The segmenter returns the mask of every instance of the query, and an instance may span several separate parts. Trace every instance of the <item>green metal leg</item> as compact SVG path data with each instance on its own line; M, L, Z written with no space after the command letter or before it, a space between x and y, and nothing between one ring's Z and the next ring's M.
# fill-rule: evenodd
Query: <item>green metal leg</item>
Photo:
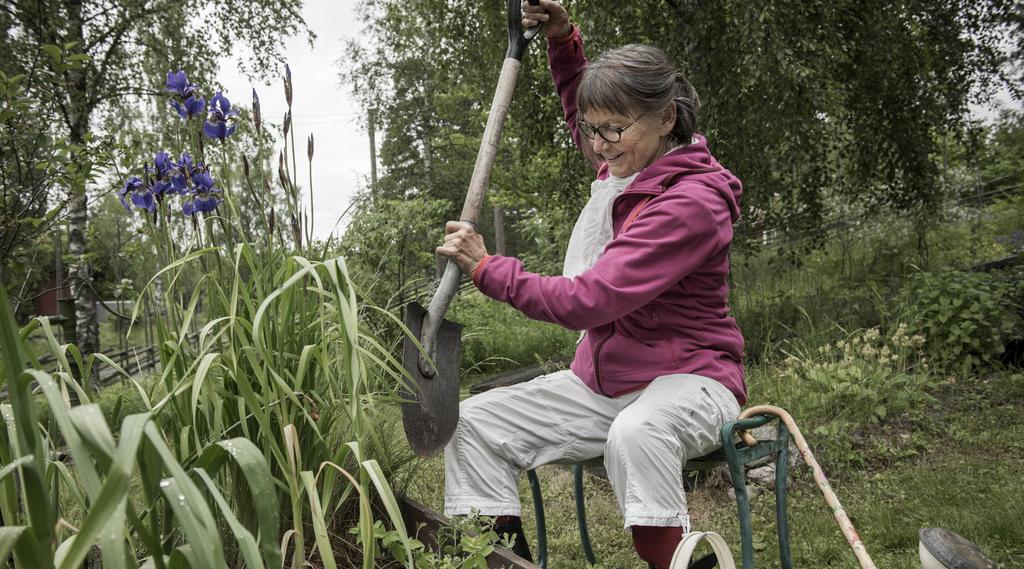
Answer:
M741 555L743 569L753 569L753 551L752 520L748 493L746 488L743 464L740 460L734 444L725 444L724 448L728 463L733 485L735 491L740 525L741 543ZM723 429L723 440L732 442L732 428L727 434L725 429L735 424L730 422Z
M789 450L789 432L785 425L779 420L777 434L777 439L781 445L776 460L776 476L775 485L777 533L779 542L780 558L782 569L792 569L792 561L789 540L787 502L787 493Z
M744 465L763 457L773 456L776 464L776 521L781 565L782 569L792 569L792 560L789 541L787 502L788 453L790 435L786 426L779 421L775 440L762 441L751 448L735 441L735 431L743 429L748 430L768 423L778 418L770 415L760 415L755 417L730 422L723 426L721 433L723 448L729 467L736 496L740 525L743 569L754 569L753 550L752 522L749 496L745 482Z
M537 563L541 568L547 569L547 552L546 527L543 502L540 483L538 478L534 470L528 470L527 473L533 498L537 530Z
M574 486L577 518L581 542L587 561L592 565L596 564L596 557L593 551L589 535L586 517L584 489L583 482L583 473L584 469L582 464L577 463L573 465Z

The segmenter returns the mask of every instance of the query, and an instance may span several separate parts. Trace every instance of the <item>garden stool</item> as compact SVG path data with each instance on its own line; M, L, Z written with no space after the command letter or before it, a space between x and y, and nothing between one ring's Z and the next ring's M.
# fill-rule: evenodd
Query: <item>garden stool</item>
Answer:
M764 457L774 456L776 467L775 477L776 521L781 564L782 569L793 569L789 543L786 497L789 451L789 431L776 415L758 415L753 417L726 423L721 430L722 448L708 455L690 460L684 466L684 471L698 471L707 470L724 464L728 465L736 497L740 526L743 569L754 569L753 535L749 496L745 479L744 466ZM582 547L587 560L591 565L596 562L587 527L583 486L583 463L572 464L577 519ZM527 474L532 492L537 529L537 564L547 569L547 551L546 528L540 482L534 470L529 470ZM767 424L773 420L777 421L775 438L758 442L751 447L738 437L738 432L753 429Z

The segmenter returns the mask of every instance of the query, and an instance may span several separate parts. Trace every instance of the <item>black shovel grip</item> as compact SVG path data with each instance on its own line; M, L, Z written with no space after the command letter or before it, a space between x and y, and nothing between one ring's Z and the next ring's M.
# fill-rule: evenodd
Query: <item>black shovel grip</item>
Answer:
M509 45L506 56L521 61L524 54L530 41L534 39L540 32L543 27L543 23L524 31L522 24L522 15L521 0L508 0L509 38ZM529 4L533 6L538 6L541 0L528 0Z

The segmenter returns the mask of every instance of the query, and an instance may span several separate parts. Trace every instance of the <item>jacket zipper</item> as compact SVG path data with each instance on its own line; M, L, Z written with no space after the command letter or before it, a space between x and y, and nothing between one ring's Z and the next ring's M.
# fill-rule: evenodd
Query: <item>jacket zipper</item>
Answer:
M601 394L607 397L612 397L604 389L601 383L600 368L600 353L604 345L615 333L615 324L613 320L612 324L612 329L608 336L599 341L597 345L595 346L593 355L594 363L595 383L598 390Z
M601 383L600 364L600 354L605 344L615 333L616 329L614 320L611 324L612 328L608 336L599 341L594 347L593 356L595 380L596 387L601 394L607 397L612 397L604 389ZM625 221L620 230L620 235L633 222L647 203L668 189L669 186L663 185L660 192L656 192L647 190L637 190L632 193L646 195L632 211ZM696 174L707 173L718 171L718 167L710 167L697 170L688 173ZM614 198L613 203L628 193L628 189L627 191ZM678 177L673 177L672 182L673 184L678 181Z
M611 324L612 328L608 336L602 339L595 345L593 353L595 383L598 390L601 394L607 397L613 397L609 393L605 391L601 383L600 364L600 354L605 344L615 333L616 329L614 320ZM646 204L654 198L658 194L649 194L640 201L640 202L631 212L620 229L619 233L624 232L637 216Z
M647 196L638 203L624 222L620 230L620 234L624 233L626 230L639 215L644 206L653 199L654 196Z

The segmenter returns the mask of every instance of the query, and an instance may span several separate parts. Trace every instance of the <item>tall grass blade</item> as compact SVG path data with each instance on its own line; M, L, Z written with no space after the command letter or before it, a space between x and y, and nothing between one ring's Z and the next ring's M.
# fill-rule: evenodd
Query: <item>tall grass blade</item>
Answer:
M0 286L0 352L3 356L3 381L7 386L17 435L13 437L16 446L15 455L32 455L33 461L21 467L21 478L24 497L33 536L43 543L51 543L55 537L54 529L56 522L55 504L50 500L45 480L45 448L35 420L34 405L30 392L30 376L23 374L25 358L22 344L10 306L9 299L5 287ZM10 488L14 488L13 479L8 479L3 483ZM18 523L18 517L4 522L12 525Z
M207 448L197 461L196 468L204 470L215 476L224 463L230 459L237 465L247 485L256 515L260 550L269 567L278 568L283 564L282 557L277 544L280 526L279 520L280 512L273 476L261 452L252 442L244 438L237 438L220 442Z
M189 559L195 566L213 569L226 569L223 547L215 520L200 491L177 461L154 424L150 422L145 425L146 439L149 445L153 446L171 476L160 483L160 489L171 508L191 548L187 551Z
M336 563L327 530L324 514L320 506L320 501L315 479L311 471L302 471L301 476L308 499L310 508L311 517L314 529L314 534L321 561L326 569L337 569Z
M18 458L9 464L0 469L0 481L2 481L13 473L17 471L22 465L29 464L33 459L32 455L27 455ZM4 559L1 555L0 559Z
M94 404L77 406L69 410L69 418L73 426L82 439L94 449L102 453L102 459L108 462L113 459L115 452L115 441L99 406Z
M392 524L402 540L403 545L406 551L406 566L412 569L413 565L413 558L411 542L407 533L403 517L399 506L392 490L377 460L370 459L362 462L362 466L370 477L391 519Z
M29 569L54 569L53 560L49 555L48 548L44 545L44 541L38 538L32 527L16 526L0 527L0 551L6 551L8 555L13 549L17 563L22 567ZM6 556L0 558L6 560Z
M220 510L223 517L234 535L247 568L252 569L264 569L265 565L260 555L260 551L255 538L239 521L207 472L202 469L195 469L196 474L204 484ZM280 565L274 565L272 561L271 567L277 569Z
M62 435L68 450L75 461L76 469L81 477L86 490L87 497L91 500L95 500L101 490L100 478L93 462L91 454L86 447L78 431L72 423L67 405L58 386L49 374L36 370L28 370L27 374L35 378L49 406L51 415Z

